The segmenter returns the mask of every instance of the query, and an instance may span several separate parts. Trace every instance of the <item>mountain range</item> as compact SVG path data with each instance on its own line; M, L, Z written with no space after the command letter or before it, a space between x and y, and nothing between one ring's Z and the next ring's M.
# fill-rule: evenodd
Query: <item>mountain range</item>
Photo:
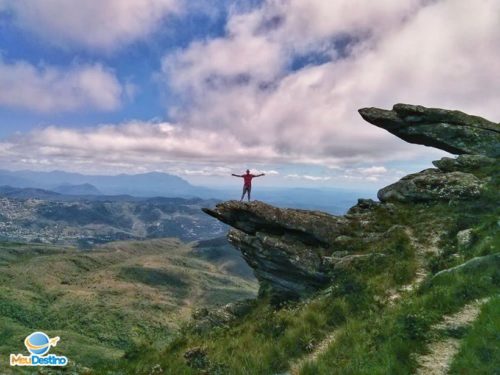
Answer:
M0 170L0 185L5 185L22 188L36 188L50 190L66 194L82 195L93 194L116 195L128 194L141 197L163 196L168 197L207 197L210 193L209 189L192 185L184 179L174 175L156 172L140 174L98 175L86 175L78 173L72 173L61 171L42 172L26 170L16 171Z
M0 170L0 186L4 187L0 191L5 193L5 187L25 189L32 189L20 192L11 191L10 194L19 194L27 198L31 193L35 197L45 199L50 198L53 192L75 199L75 196L84 196L89 199L103 199L102 196L113 196L114 201L120 197L130 200L134 197L169 197L213 199L222 200L237 199L240 195L240 190L228 187L211 188L200 186L195 186L178 176L159 172L155 172L139 174L101 175L87 175L62 171L42 172L25 170L21 171ZM342 214L355 203L358 197L374 198L374 193L370 190L330 188L264 187L260 187L253 192L253 198L268 202L279 207L290 207L304 209L315 209L334 214ZM57 199L67 199L61 196ZM44 192L33 189L42 189Z

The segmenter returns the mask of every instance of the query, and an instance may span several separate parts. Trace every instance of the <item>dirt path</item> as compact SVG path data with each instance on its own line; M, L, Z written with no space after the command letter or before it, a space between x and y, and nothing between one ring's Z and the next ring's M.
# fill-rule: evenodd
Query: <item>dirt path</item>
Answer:
M416 260L417 264L417 268L414 279L408 284L402 286L397 289L390 290L388 299L391 304L394 303L401 298L401 293L409 292L417 288L424 280L428 274L426 258L430 252L436 254L439 252L438 243L440 239L440 235L437 233L429 233L428 244L422 244L416 237L413 230L411 228L407 227L405 231L409 238L412 246L415 251Z
M417 362L419 365L416 375L442 375L447 374L453 358L458 352L460 345L460 339L452 337L445 337L428 345L428 353L417 357ZM482 306L489 299L482 299L469 304L465 306L457 313L444 317L443 321L431 327L431 330L435 332L444 331L444 332L464 328L472 324L477 318L480 312Z
M292 375L298 375L305 364L309 362L314 362L320 355L324 353L335 340L338 336L341 328L333 331L324 338L315 348L311 353L299 359L291 365L290 370L287 374Z
M415 277L412 282L397 289L389 291L389 303L394 303L401 298L401 293L408 292L414 289L420 285L428 274L426 266L426 256L430 253L437 253L439 250L437 246L440 237L437 233L433 233L429 238L430 243L424 245L416 238L412 229L407 227L405 231L408 236L415 251L417 266ZM339 329L336 329L326 336L315 348L311 353L299 359L292 364L288 374L293 375L298 375L303 366L307 363L315 361L320 355L324 353L335 340L338 337Z

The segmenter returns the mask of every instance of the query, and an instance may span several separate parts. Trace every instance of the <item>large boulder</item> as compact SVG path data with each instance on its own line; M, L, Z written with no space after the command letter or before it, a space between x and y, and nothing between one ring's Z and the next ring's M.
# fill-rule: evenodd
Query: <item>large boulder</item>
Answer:
M349 220L344 217L334 216L321 212L292 209L282 209L257 201L250 203L234 201L219 203L214 209L202 209L208 214L233 227L228 234L229 241L240 250L243 257L252 268L263 289L270 289L273 295L288 298L302 297L328 284L331 280L330 273L334 267L325 259L336 249L335 239L349 232Z
M461 155L456 158L444 157L439 160L433 161L434 166L444 172L454 172L456 171L469 172L473 173L485 167L493 166L497 163L496 159L490 158L483 155Z
M433 276L429 283L430 285L439 284L442 280L455 275L459 276L475 274L482 277L488 277L487 274L499 275L498 271L500 268L500 253L490 254L490 255L475 257L457 266L440 271Z
M363 108L358 111L365 120L388 131L402 139L410 143L420 144L438 148L454 154L479 154L496 158L500 156L500 125L489 121L483 118L466 114L462 112L435 108L427 108L422 106L403 104L396 104L391 111L377 108Z
M443 201L471 199L480 196L482 183L477 177L469 173L455 172L445 173L436 169L428 169L421 172L409 175L404 177L397 182L381 189L378 193L378 197L380 201L385 202L395 201L402 202L418 202Z
M328 244L337 236L337 232L344 226L347 221L344 217L330 215L324 212L295 209L281 209L264 203L259 201L254 201L250 203L235 201L228 201L221 204L217 205L215 209L203 209L204 212L233 227L250 235L254 235L258 232L264 232L270 234L285 235L296 238L301 242L311 244Z
M253 269L256 277L264 288L269 287L274 295L278 295L282 298L291 299L309 294L315 290L320 289L331 281L323 260L325 248L307 245L292 238L288 239L284 236L275 235L263 232L259 232L254 235L249 235L241 231L232 229L228 235L229 241L240 250L244 258Z

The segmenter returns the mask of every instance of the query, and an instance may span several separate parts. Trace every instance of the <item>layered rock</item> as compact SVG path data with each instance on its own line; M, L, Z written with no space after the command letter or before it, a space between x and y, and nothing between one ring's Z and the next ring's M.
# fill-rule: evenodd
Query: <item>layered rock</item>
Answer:
M410 202L445 201L456 200L472 199L480 195L482 184L481 180L472 174L457 171L446 173L436 169L428 169L421 172L409 175L404 177L397 182L379 190L377 195L380 201L385 202L391 201Z
M461 155L456 158L444 157L441 159L433 162L434 166L435 166L440 170L444 172L457 172L455 171L472 172L476 171L479 169L485 167L494 166L497 162L495 159L481 155Z
M409 143L415 143L438 148L454 154L476 154L494 157L500 157L500 125L477 116L469 115L459 111L454 111L435 108L427 108L422 106L403 104L396 104L391 111L377 108L363 108L358 111L365 120L388 131Z
M500 155L500 132L499 125L481 118L460 112L398 104L390 111L374 108L361 109L360 113L366 120L389 131L406 141L439 148L460 155L457 159L445 158L433 163L439 169L429 169L409 175L377 192L380 202L362 199L343 216L333 216L322 212L291 209L280 209L261 202L245 203L234 201L220 203L213 209L202 209L208 214L233 227L228 236L229 241L240 250L245 260L252 268L263 289L283 298L295 298L304 296L324 287L334 280L338 271L348 268L357 269L366 262L376 262L387 255L370 250L373 244L398 231L404 235L412 230L395 224L381 232L375 231L377 217L387 218L406 208L408 204L421 202L432 203L476 199L489 179L484 172L496 166ZM365 251L354 251L353 243L364 243Z
M331 254L335 239L346 232L349 222L346 218L334 216L320 212L291 209L280 209L261 202L244 203L235 201L229 201L217 205L215 209L203 209L206 213L235 228L229 232L228 237L229 241L240 250L244 258L253 269L256 277L264 288L269 286L275 294L292 298L305 295L329 283L331 266L325 257Z
M456 159L446 157L432 163L439 169L429 169L404 177L399 181L384 188L378 192L379 201L420 202L460 200L467 199L473 199L479 196L484 182L473 173L487 165L495 165L500 154L500 125L479 117L466 114L462 112L404 104L396 104L391 111L377 108L365 108L358 110L362 117L369 122L388 131L404 140L409 142L438 148L459 155Z

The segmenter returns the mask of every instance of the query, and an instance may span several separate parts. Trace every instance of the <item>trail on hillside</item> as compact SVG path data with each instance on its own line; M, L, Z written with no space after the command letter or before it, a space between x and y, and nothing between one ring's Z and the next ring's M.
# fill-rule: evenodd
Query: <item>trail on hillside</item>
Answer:
M339 335L341 328L338 328L329 333L315 348L312 352L305 356L300 358L291 365L290 370L287 374L294 375L299 375L301 370L305 364L309 362L313 362L322 354L323 354L336 339Z
M438 253L439 250L437 245L440 239L440 232L438 231L432 233L428 233L427 242L425 245L416 237L413 228L406 227L405 232L409 237L411 245L415 252L417 267L413 280L408 284L404 285L397 289L390 290L388 299L389 303L393 304L401 298L401 293L409 292L417 288L424 280L428 274L426 258L429 253ZM300 358L291 364L289 375L298 375L305 364L309 362L314 362L319 356L325 352L338 336L340 329L334 329L316 346L312 352L307 355Z
M431 327L431 332L437 333L442 332L442 338L429 344L427 354L421 355L416 358L419 367L416 372L416 375L442 375L447 374L452 361L454 357L459 351L461 339L451 336L450 332L466 328L472 324L478 317L482 306L488 301L488 297L466 305L461 310L454 314L445 316L441 322Z
M409 227L405 227L405 232L409 238L411 245L415 252L417 267L415 274L415 276L411 282L398 288L399 289L390 290L388 299L390 303L394 303L401 298L401 293L409 292L417 288L425 279L429 272L427 266L426 258L430 253L436 254L439 252L438 243L440 239L440 231L429 233L428 232L427 243L423 244L421 240L417 238L413 229Z

